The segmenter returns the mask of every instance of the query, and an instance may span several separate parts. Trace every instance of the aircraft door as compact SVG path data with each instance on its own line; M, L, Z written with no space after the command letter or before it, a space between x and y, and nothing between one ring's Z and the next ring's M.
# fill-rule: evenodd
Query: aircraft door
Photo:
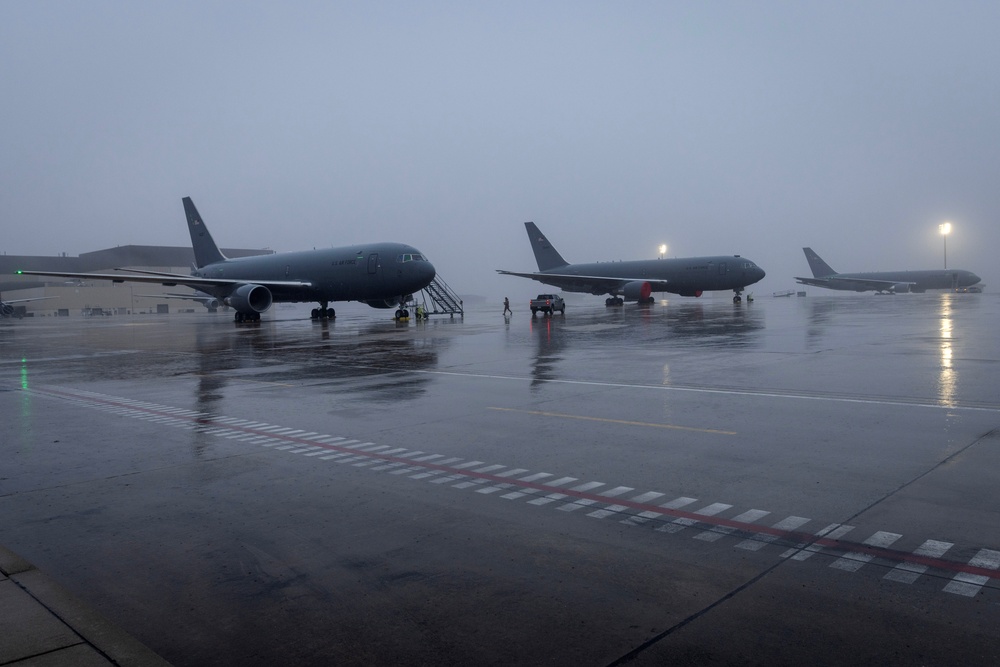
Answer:
M377 273L378 265L378 253L371 253L368 258L368 274L373 275Z

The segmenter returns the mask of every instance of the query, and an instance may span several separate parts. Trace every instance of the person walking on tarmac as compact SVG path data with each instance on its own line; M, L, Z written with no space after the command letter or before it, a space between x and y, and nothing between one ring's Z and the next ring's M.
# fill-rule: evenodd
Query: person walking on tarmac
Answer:
M506 296L504 299L504 310L503 314L505 317L508 313L512 314L512 310L510 308L509 304L509 300Z

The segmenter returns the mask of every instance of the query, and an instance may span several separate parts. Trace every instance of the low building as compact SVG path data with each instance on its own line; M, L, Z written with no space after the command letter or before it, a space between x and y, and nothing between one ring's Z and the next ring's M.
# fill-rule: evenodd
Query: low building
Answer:
M118 268L129 268L185 274L189 274L194 263L193 249L187 247L126 245L82 254L78 256L48 256L0 255L0 297L11 300L41 297L57 297L24 304L27 316L112 315L175 312L185 310L206 311L197 301L165 299L157 295L194 292L184 286L172 287L146 283L116 283L105 280L75 279L16 274L18 270L50 271L80 273L106 273ZM222 248L224 255L233 258L273 253L269 250Z

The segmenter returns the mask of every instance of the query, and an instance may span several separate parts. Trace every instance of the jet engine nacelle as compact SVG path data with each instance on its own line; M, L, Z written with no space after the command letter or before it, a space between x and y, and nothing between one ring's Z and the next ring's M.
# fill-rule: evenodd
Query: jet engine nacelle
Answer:
M894 293L905 293L910 292L911 285L908 283L897 283L892 286L891 291Z
M213 312L217 310L221 306L220 302L216 299L206 299L201 302L207 309Z
M393 308L399 305L400 302L398 298L389 298L391 299L375 300L368 300L364 302L371 307L383 309Z
M269 309L272 303L272 296L270 291L262 285L246 284L240 286L232 293L224 299L224 303L229 306L242 313L262 313Z
M12 316L14 312L14 306L3 302L0 306L0 313L4 316Z
M627 301L635 301L644 302L649 300L652 291L651 284L647 281L634 281L626 283L622 291L623 298Z

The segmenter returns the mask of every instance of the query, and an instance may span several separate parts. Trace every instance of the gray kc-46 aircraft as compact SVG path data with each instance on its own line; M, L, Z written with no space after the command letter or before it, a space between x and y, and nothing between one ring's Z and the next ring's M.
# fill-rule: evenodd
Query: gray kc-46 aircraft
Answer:
M184 197L183 201L196 262L193 272L188 275L131 269L126 273L107 274L24 271L18 273L158 284L169 286L184 285L208 294L236 310L236 322L255 321L275 302L317 302L320 306L312 312L313 318L334 318L336 313L328 304L334 301L360 301L376 308L391 308L406 302L412 294L428 286L436 276L434 266L415 248L405 244L386 242L227 259L215 243L190 197Z
M607 306L622 305L625 300L646 303L654 302L651 292L670 292L681 296L700 297L704 291L734 290L733 303L740 302L742 292L746 286L758 282L765 276L765 272L753 262L738 255L603 262L576 264L567 263L532 221L525 224L538 267L538 272L526 273L498 270L498 273L528 278L568 291L611 295L606 301Z
M980 277L970 271L953 269L842 273L836 272L809 247L803 249L814 278L796 277L797 283L831 289L862 292L867 291L874 291L878 293L924 292L928 289L944 289L953 290L973 286L980 282Z

